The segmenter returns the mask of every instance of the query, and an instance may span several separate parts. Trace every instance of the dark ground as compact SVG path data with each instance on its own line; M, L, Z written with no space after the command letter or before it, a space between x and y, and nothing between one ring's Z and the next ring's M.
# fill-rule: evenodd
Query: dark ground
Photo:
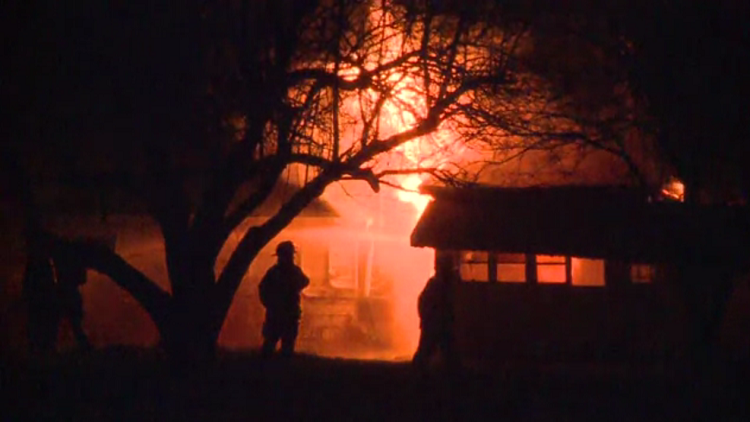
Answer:
M505 363L493 369L472 369L453 377L438 373L427 378L421 377L406 363L352 361L300 356L290 361L265 361L250 353L225 353L210 368L173 370L154 351L112 348L82 356L73 354L60 356L45 364L26 362L4 363L2 377L3 420L153 420L157 421L188 420L464 420L481 419L514 420L748 420L747 372L729 364L698 375L691 375L675 366L636 364L559 364L523 362Z

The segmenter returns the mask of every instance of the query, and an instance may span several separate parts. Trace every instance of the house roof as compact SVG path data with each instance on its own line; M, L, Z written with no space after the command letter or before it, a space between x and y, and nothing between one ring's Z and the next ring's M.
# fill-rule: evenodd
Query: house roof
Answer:
M251 215L257 217L269 217L275 214L285 202L289 200L301 187L281 179L275 185L267 200L254 210ZM330 203L320 197L316 197L311 201L309 205L302 210L299 215L301 217L338 217L340 216ZM251 187L245 186L242 188L246 195L248 191L252 191Z
M531 253L614 259L632 262L652 263L661 262L694 262L713 263L744 262L750 248L750 215L745 207L727 206L700 206L669 202L649 202L643 192L622 187L589 187L568 186L545 188L468 188L464 189L432 188L425 190L436 198L427 208L411 234L412 246L424 246L453 250L488 250L517 253Z

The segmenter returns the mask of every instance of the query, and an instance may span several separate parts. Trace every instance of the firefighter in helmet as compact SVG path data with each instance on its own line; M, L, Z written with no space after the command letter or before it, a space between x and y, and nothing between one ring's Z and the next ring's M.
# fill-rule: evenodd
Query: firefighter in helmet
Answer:
M455 269L453 257L450 253L438 252L435 261L435 275L429 279L418 299L418 308L421 334L418 347L412 362L420 369L425 370L432 356L440 349L445 363L449 368L454 369L458 367L459 363L454 340L454 305L453 301L455 289L460 278Z
M259 294L261 302L266 309L262 333L264 339L261 352L265 356L270 356L275 352L277 343L281 341L281 355L289 356L293 355L301 316L301 292L309 283L309 279L294 262L295 246L291 241L283 241L276 246L277 263L266 272L259 285Z

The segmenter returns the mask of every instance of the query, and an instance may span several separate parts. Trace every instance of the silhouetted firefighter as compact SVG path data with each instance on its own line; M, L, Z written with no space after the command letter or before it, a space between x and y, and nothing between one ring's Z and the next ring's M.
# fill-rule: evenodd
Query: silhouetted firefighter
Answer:
M301 316L300 298L301 292L309 283L309 279L298 266L294 264L295 245L290 241L285 241L278 244L276 251L278 262L268 270L259 285L259 293L261 302L266 309L266 314L262 332L264 339L262 350L263 356L269 356L274 353L277 344L281 339L281 353L285 356L291 356L294 352L299 323Z
M86 282L86 269L77 259L73 254L58 255L54 261L57 278L57 286L60 314L60 319L67 318L69 322L79 348L86 350L90 349L90 344L82 326L83 320L83 302L79 287Z
M448 253L437 253L435 265L435 275L429 279L418 299L418 310L420 318L420 325L421 333L418 347L413 359L415 366L422 370L426 369L432 356L440 349L446 366L451 369L455 369L460 365L454 342L454 313L453 300L456 285L459 281L459 277L454 268L453 257Z
M86 282L85 267L77 261L74 255L53 252L51 240L46 234L37 234L31 238L23 283L23 296L27 305L28 317L27 329L31 354L46 354L55 350L59 325L62 319L67 318L79 347L85 350L91 347L82 326L83 318L83 304L79 286Z
M59 311L54 269L49 251L49 243L42 239L43 235L40 234L30 237L29 242L27 262L22 287L22 294L27 307L28 320L27 325L27 330L30 352L34 354L45 354L54 350L56 341L59 318Z

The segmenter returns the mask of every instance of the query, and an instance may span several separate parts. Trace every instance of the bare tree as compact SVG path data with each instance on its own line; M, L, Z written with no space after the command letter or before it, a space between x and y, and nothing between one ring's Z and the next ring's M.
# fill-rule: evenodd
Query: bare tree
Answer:
M171 292L166 292L115 253L95 245L61 240L57 247L76 249L90 267L111 277L144 307L158 327L165 347L170 355L193 358L212 355L224 318L247 269L261 250L331 183L350 180L366 181L377 193L382 183L394 184L393 175L427 171L440 178L454 178L463 164L455 159L456 151L494 154L490 162L526 151L576 145L610 148L606 130L615 126L574 113L569 99L558 95L551 82L535 72L530 60L535 47L528 23L482 1L471 7L437 7L428 1L323 0L318 2L276 1L209 2L201 7L201 45L194 47L205 53L200 73L202 100L193 128L200 125L201 131L167 133L178 141L150 145L146 170L126 179L129 191L143 199L162 230ZM307 179L272 217L244 232L225 265L217 269L217 258L229 237L270 195L278 180L295 165L306 168ZM202 187L197 195L186 193L185 185L197 176Z

